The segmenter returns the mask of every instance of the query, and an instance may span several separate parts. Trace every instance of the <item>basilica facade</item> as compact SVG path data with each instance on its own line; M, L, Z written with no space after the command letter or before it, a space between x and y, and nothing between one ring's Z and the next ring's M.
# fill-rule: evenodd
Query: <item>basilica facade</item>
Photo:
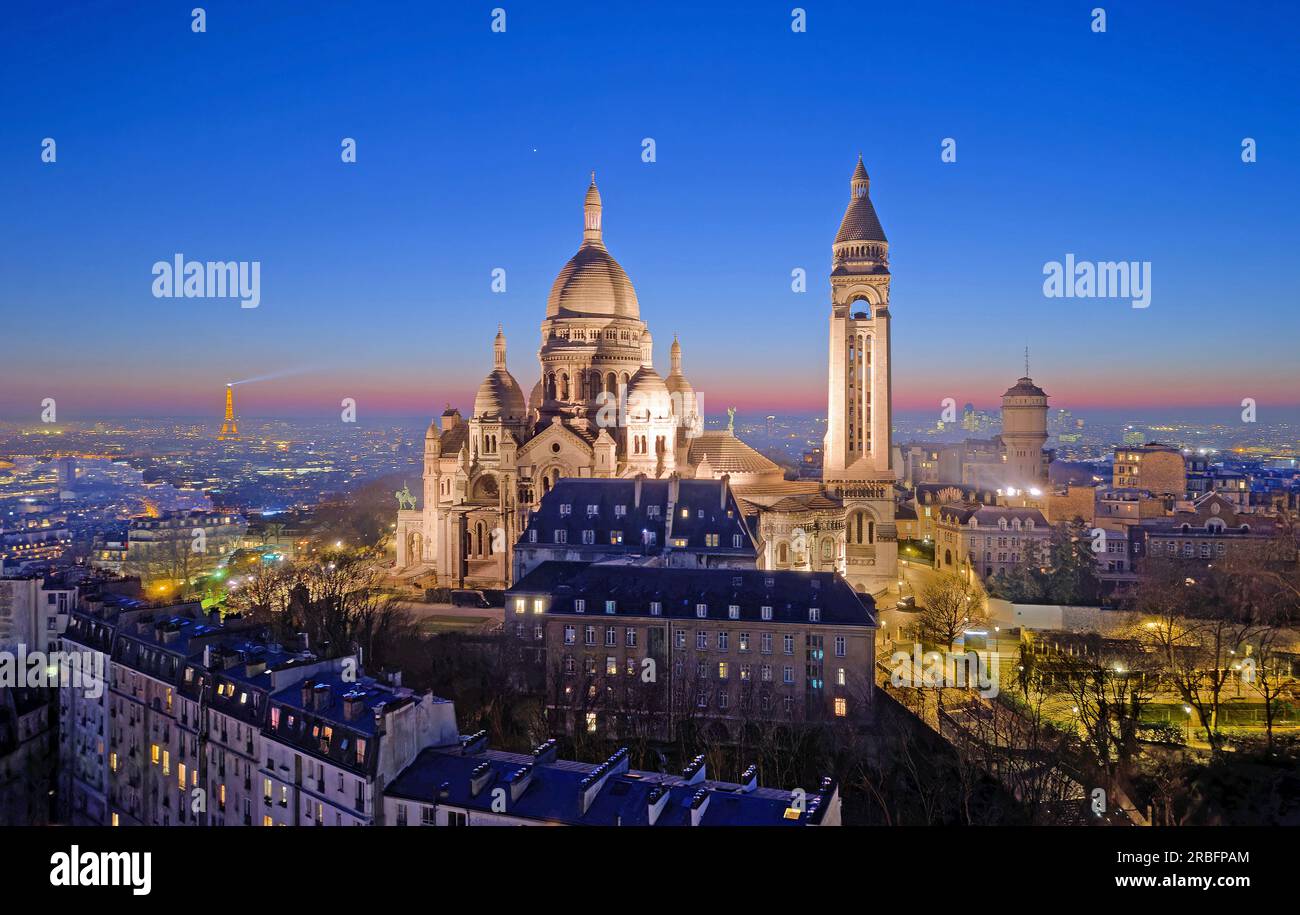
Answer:
M682 372L682 345L674 338L666 377L654 369L652 336L641 316L634 286L604 244L601 198L593 176L584 201L582 244L558 275L549 293L538 353L539 377L527 397L507 366L506 339L499 329L493 347L493 369L479 387L469 419L450 407L425 435L423 485L418 507L399 509L396 525L397 576L445 587L502 588L510 584L511 552L532 511L560 478L619 477L727 479L760 541L760 566L772 568L840 571L859 591L880 592L896 578L895 495L890 405L888 244L870 199L867 173L860 158L850 183L850 199L832 248L828 425L822 481L787 480L781 468L736 437L731 429L704 431L700 399Z

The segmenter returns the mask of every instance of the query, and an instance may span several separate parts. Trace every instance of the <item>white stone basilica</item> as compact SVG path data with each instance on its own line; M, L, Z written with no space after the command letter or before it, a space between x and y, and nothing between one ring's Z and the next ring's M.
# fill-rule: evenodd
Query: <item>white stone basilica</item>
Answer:
M450 407L425 437L423 494L418 508L399 509L397 521L397 573L405 579L451 587L500 588L509 585L512 547L540 500L560 477L727 478L761 539L760 564L766 567L840 571L860 590L877 593L893 582L896 572L895 495L890 405L888 244L868 194L869 180L860 158L851 181L850 200L832 249L828 429L825 441L823 482L786 480L780 467L735 437L731 429L705 432L695 391L682 373L681 346L674 340L666 379L652 367L652 339L629 278L603 244L601 198L593 177L585 197L583 242L553 283L541 328L540 377L527 399L506 365L506 340L500 329L494 341L494 368L480 386L468 421Z

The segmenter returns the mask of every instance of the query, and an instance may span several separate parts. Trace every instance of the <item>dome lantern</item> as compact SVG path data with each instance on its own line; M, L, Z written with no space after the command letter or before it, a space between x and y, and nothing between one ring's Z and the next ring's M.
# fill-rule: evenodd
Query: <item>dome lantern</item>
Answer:
M602 207L600 195L595 180L595 174L594 169L591 173L591 182L586 194L584 205L584 226L583 245L603 245L601 226L601 217Z

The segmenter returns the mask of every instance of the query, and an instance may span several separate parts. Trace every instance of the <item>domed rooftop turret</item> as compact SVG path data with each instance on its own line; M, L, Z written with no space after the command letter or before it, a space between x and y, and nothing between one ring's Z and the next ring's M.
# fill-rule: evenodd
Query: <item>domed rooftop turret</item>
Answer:
M1026 376L1020 378L1014 386L1010 388L1004 393L1003 397L1045 397L1047 396L1044 390L1033 383L1032 379Z
M475 397L474 414L475 419L499 420L505 422L522 422L527 420L527 407L522 390L506 367L506 344L503 332L499 325L494 347L495 369L485 378Z
M674 400L674 407L680 405L682 416L688 416L695 412L695 393L690 383L683 375L681 365L682 353L680 344L675 335L670 351L671 368L665 383Z
M648 411L651 418L665 417L671 415L671 399L669 389L660 375L650 366L642 366L629 381L627 397L629 417L643 418Z

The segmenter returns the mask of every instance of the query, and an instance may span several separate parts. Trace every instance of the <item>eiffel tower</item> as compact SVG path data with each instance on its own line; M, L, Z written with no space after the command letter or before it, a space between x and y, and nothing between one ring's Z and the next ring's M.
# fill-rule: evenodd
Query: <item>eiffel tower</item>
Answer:
M228 384L226 390L226 402L224 419L218 437L218 441L236 441L240 438L233 408L233 386Z

